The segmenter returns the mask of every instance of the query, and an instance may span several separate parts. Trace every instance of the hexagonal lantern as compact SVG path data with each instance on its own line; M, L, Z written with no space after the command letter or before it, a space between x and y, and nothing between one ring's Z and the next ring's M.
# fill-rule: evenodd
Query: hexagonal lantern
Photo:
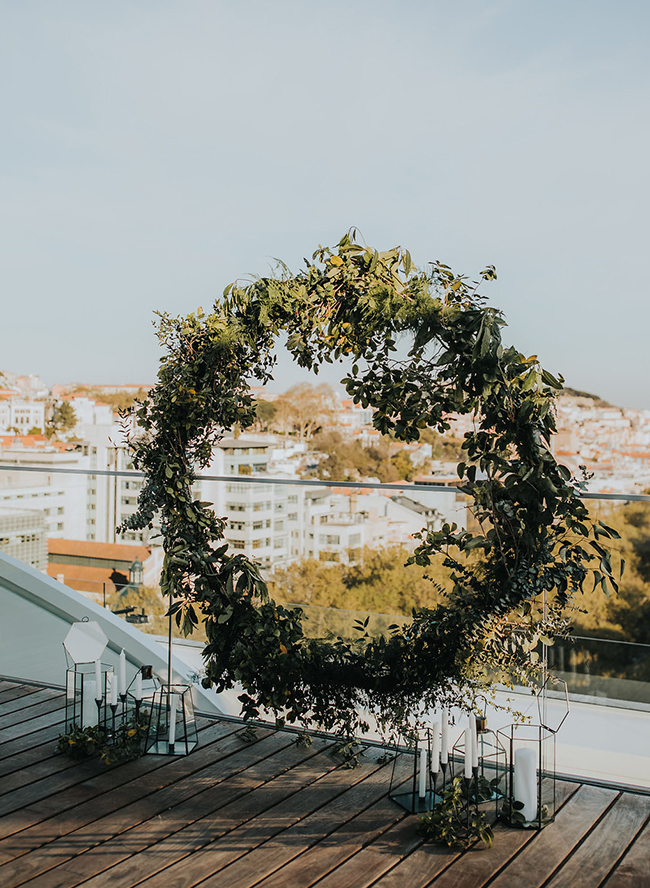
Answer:
M539 724L513 724L501 729L497 732L508 754L507 766L504 774L505 800L502 810L502 817L509 825L530 829L541 829L554 820L557 805L556 792L556 736L569 714L569 700L567 683L549 674L536 693ZM552 693L554 699L549 700L548 693Z
M100 625L95 621L83 621L81 622L73 623L63 642L66 652L74 664L90 663L100 659L106 647L108 640Z
M86 620L71 625L63 643L67 662L66 677L66 723L68 730L75 725L83 727L106 723L107 711L107 693L109 676L113 671L113 667L101 663L101 657L108 643L108 639L98 622Z

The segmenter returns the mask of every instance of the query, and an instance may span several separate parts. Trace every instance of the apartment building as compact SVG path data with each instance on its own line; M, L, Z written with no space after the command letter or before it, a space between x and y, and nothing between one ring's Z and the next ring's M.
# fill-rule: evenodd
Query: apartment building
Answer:
M231 481L199 481L197 493L201 500L213 502L216 514L229 518L224 536L235 552L240 551L254 558L267 570L288 564L291 557L288 520L290 490L282 485L268 483L271 453L273 442L268 438L246 437L224 439L214 448L213 459L205 474L233 477ZM255 478L264 479L267 483L255 483Z

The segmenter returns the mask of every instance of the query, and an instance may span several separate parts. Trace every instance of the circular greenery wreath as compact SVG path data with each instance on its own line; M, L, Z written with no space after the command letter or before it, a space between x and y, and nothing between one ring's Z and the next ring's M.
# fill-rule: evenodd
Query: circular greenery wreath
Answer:
M541 368L538 361L502 344L503 314L486 304L476 284L436 261L428 272L415 269L408 251L397 248L381 253L357 242L354 231L342 238L334 250L320 246L297 276L280 264L278 275L230 285L208 315L202 311L178 318L160 314L158 337L165 349L156 385L145 401L136 405L129 443L135 467L146 474L137 511L119 530L144 528L159 514L165 554L161 585L178 624L187 635L203 618L207 635L205 684L221 691L241 682L243 714L249 719L265 708L288 722L320 726L349 736L368 729L363 711L372 713L381 726L398 728L423 706L469 706L476 695L505 671L524 676L536 668L536 648L567 628L567 608L591 571L595 584L616 588L610 556L600 539L617 535L610 527L592 522L579 493L580 485L555 459L548 444L555 429L554 398L563 383ZM236 424L245 429L256 419L248 379L271 380L274 342L282 331L287 335L286 347L300 366L316 370L323 363L349 358L353 366L343 382L355 402L374 409L374 428L407 442L416 441L425 426L442 432L450 428L450 413L473 415L473 429L464 436L465 461L458 466L461 490L470 498L476 531L445 524L440 531L423 533L410 561L425 567L441 555L452 579L443 604L414 612L412 622L388 636L350 642L306 639L300 609L287 609L270 599L258 565L243 554L230 554L222 539L227 519L216 516L209 503L194 501L192 487L197 472L209 463L214 445ZM397 356L397 338L411 337L407 358ZM493 266L480 273L483 281L497 278Z

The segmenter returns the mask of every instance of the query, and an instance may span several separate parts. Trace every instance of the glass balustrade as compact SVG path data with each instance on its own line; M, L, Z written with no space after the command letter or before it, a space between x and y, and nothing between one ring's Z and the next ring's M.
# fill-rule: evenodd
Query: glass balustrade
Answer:
M250 455L252 471L223 476L205 474L196 480L195 497L213 503L216 513L227 517L226 538L233 553L242 552L259 561L273 598L288 607L301 607L305 613L304 627L307 637L349 640L389 633L391 625L407 623L412 607L433 606L443 600L446 572L439 563L426 570L404 564L417 541L413 535L424 528L438 528L444 521L472 529L472 518L466 499L450 478L429 484L329 482L265 476L256 454ZM155 530L118 537L114 527L135 510L142 477L129 471L102 472L54 461L50 465L0 466L0 550L32 565L150 634L165 636L168 630L167 605L158 587L163 553ZM615 567L623 557L628 564L617 595L587 590L577 597L572 639L558 639L548 650L549 669L568 682L570 693L580 700L605 700L640 708L650 706L650 497L590 497L587 502L592 516L618 529L623 538L613 543ZM205 637L202 626L191 638L200 643Z

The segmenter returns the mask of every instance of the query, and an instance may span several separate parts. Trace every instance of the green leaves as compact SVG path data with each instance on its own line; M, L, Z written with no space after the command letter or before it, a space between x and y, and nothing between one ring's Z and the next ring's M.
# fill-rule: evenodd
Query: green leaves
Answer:
M466 849L479 840L489 848L492 847L494 836L492 828L487 822L485 814L474 810L474 805L470 804L470 812L467 811L469 801L463 787L462 778L458 776L441 791L442 801L436 804L431 812L419 816L417 831L425 842L432 842L450 847Z

